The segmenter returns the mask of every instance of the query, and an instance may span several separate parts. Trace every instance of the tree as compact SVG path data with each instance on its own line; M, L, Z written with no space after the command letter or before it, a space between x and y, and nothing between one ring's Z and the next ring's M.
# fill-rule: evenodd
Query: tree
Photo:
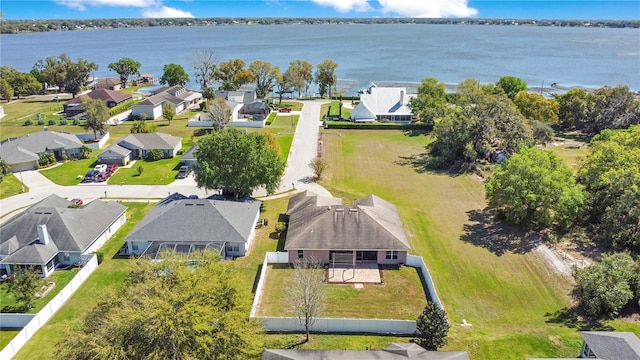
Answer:
M21 73L16 71L7 76L3 76L2 79L7 81L7 82L13 91L13 95L16 95L19 99L21 95L30 95L34 94L38 92L40 88L40 84L36 78L32 74L28 73Z
M43 286L44 282L42 278L36 273L33 267L26 268L15 265L13 267L13 272L8 280L9 286L8 291L12 293L17 300L21 302L24 310L28 310L32 308L36 292Z
M225 99L221 98L217 98L207 104L206 110L207 118L213 122L213 126L215 130L221 130L227 127L228 124L231 120L232 113L232 109L228 106Z
M276 80L281 73L280 68L276 66L272 66L270 62L260 60L256 60L250 64L249 69L252 73L256 83L256 94L258 98L266 98L273 89Z
M87 159L89 158L92 151L93 150L89 147L85 145L84 145L81 147L80 156L81 159Z
M559 106L558 111L559 120L562 127L566 129L585 129L595 110L595 100L592 94L580 88L573 88L564 94L555 96Z
M289 67L285 73L288 74L288 79L295 90L298 91L299 98L303 93L306 95L309 87L313 80L313 65L307 61L299 60L295 60L290 63Z
M328 93L330 99L332 95L332 87L336 85L337 81L337 76L334 72L339 65L333 61L329 59L325 59L322 63L318 64L316 68L317 68L315 75L315 81L318 85L321 98Z
M196 82L200 84L201 91L210 88L211 84L215 79L215 74L217 70L217 65L219 61L219 57L213 48L201 48L193 53L193 64Z
M136 169L138 176L141 176L144 170L144 167L141 165L139 165Z
M0 78L0 96L2 96L9 103L14 95L14 93L13 89L11 86L4 78Z
M303 258L295 261L293 265L294 269L292 275L287 284L285 293L288 299L288 303L290 307L289 311L297 318L300 325L304 326L306 335L306 342L308 342L310 330L316 319L326 307L325 271L322 263L318 260L314 258Z
M498 80L497 86L505 92L509 98L513 100L518 93L522 91L527 91L527 83L520 78L512 76L503 76Z
M7 162L3 159L0 159L0 184L3 180L5 175L10 171L10 167Z
M92 99L88 98L82 100L82 105L85 111L85 115L86 119L84 126L84 130L92 130L94 133L94 139L97 139L97 132L103 135L106 131L105 123L109 117L109 111L104 101L99 99Z
M576 183L571 169L560 159L552 153L534 148L524 148L496 168L493 175L486 184L486 195L490 207L497 209L504 215L506 219L526 228L544 228L555 226L562 228L568 227L579 212L584 199L582 187Z
M416 322L416 332L412 341L427 350L432 351L437 351L437 349L447 344L446 338L450 327L445 311L438 306L435 302L428 301L423 311L418 318Z
M97 305L85 316L81 329L71 330L58 344L55 357L74 360L103 358L140 360L145 359L243 359L259 357L264 345L264 331L259 322L249 319L247 315L250 309L249 293L240 290L237 272L234 265L225 263L212 253L206 252L200 254L191 254L188 260L178 256L168 258L168 254L163 254L165 260L156 262L145 257L138 259L134 270L128 276L123 287L113 292L103 292Z
M536 93L530 93L527 91L520 91L513 99L514 103L522 114L524 116L529 119L538 121L547 124L557 124L559 121L558 115L559 109L559 103L554 99L548 99L541 95Z
M209 87L206 88L202 90L202 94L203 98L207 101L213 100L215 97L215 91L213 88Z
M578 176L580 182L584 184L587 195L586 217L585 222L593 227L594 240L602 244L617 250L627 250L640 253L640 186L640 125L636 125L624 130L605 130L591 140L592 152L580 170Z
M74 62L63 54L60 58L59 67L63 67L65 76L63 80L64 84L64 88L67 92L71 93L74 98L81 90L88 78L90 73L93 71L98 70L98 65L92 62L90 62L81 58L78 58L77 62Z
M131 75L139 75L139 70L141 66L141 63L130 58L124 57L117 61L108 65L108 68L114 71L119 74L122 88L126 88L127 83L128 79Z
M39 155L38 165L40 166L44 166L56 163L56 159L54 154L50 152L44 152Z
M417 114L421 121L428 124L434 124L436 119L442 118L448 110L449 108L446 97L446 89L445 84L441 83L435 78L427 78L422 81L417 90L417 96L410 99L409 105L414 113Z
M275 84L279 100L279 104L283 103L282 102L283 94L292 92L293 87L292 76L289 68L284 74L278 74L275 80Z
M280 184L285 165L278 152L268 147L266 137L259 133L246 133L236 128L227 128L219 132L215 132L199 141L199 147L196 153L197 162L194 168L195 179L198 186L207 189L222 189L233 194L236 199L250 195L257 187L264 186L269 194L273 193Z
M169 102L165 102L163 106L163 115L164 119L168 121L169 125L171 124L171 120L173 119L176 114L175 110L171 105Z
M183 86L190 81L189 77L182 66L174 63L170 63L163 66L163 74L160 80L160 84L171 86L179 85Z
M640 100L636 99L636 94L626 86L619 85L614 87L605 86L592 92L595 100L595 116L586 130L592 134L596 134L605 129L622 129L634 124L640 124Z
M317 180L321 179L322 175L328 168L328 164L326 160L319 156L310 161L309 166L312 170Z
M246 63L241 59L233 59L220 63L215 74L215 79L222 83L220 90L233 91L238 90L241 86L252 82L255 80L254 73L245 67Z
M146 124L146 122L141 116L141 119L135 120L130 129L131 134L132 133L148 133L149 131Z
M574 268L573 273L576 283L573 293L574 298L579 301L581 307L590 317L597 317L610 314L618 311L631 302L640 298L640 293L638 288L640 269L640 261L636 261L627 253L603 254L601 262L584 268Z

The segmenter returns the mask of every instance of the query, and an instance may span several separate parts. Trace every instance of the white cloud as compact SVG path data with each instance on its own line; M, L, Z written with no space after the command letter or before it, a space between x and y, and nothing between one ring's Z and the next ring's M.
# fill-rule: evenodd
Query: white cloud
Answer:
M431 18L454 17L471 17L478 14L477 9L468 7L468 0L377 0L382 7L381 11L385 14L391 13L409 17Z
M361 12L368 11L372 10L372 9L366 0L312 0L312 2L318 5L323 6L327 6L335 8L339 12L343 13L351 11L356 11Z
M194 18L193 14L191 12L185 11L175 8L164 6L160 6L162 7L150 9L146 9L142 11L142 16L146 18Z
M58 4L69 7L69 8L84 11L87 7L102 6L125 7L146 7L153 6L158 4L158 0L53 0Z

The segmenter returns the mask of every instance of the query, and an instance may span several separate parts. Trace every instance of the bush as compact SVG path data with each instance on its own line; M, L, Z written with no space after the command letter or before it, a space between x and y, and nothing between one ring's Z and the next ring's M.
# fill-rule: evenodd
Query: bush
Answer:
M49 121L48 119L48 125L56 125L56 121L54 119L50 119Z
M55 156L51 153L45 152L40 155L39 160L38 162L40 166L44 166L55 163L56 161Z
M79 126L81 124L80 120L76 118L75 120L74 118L72 124L76 126Z
M153 149L149 151L148 150L146 160L149 161L156 161L162 159L163 159L164 155L163 151L159 149Z
M98 264L99 266L103 261L104 257L104 253L101 251L97 251L93 253L96 255Z
M37 121L37 125L44 125L45 123L45 121L41 119Z
M60 120L59 121L59 125L64 126L68 124L68 121L66 119L62 119Z
M284 222L277 222L275 226L275 231L279 233L285 232L287 229L287 224Z
M33 121L31 119L27 119L24 123L25 126L29 126L33 125Z
M355 123L343 121L328 121L325 126L326 128L333 129L356 129L361 130L365 129L376 130L424 130L431 131L433 128L433 126L428 124L407 124L385 123Z

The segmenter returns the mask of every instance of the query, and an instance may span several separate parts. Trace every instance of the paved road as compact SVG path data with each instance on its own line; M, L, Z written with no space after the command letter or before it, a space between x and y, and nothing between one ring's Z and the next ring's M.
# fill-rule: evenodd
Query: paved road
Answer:
M74 186L61 186L53 183L37 171L33 170L15 174L30 188L29 192L17 195L0 201L0 218L39 201L53 193L66 198L81 198L85 203L100 197L119 199L131 198L140 199L164 198L171 193L177 192L187 195L196 195L203 197L212 194L197 187L192 177L175 181L168 185L110 185L103 183L82 184ZM297 125L282 184L277 193L282 193L292 190L293 185L297 191L308 189L322 195L331 196L331 194L319 185L310 181L313 174L308 164L317 155L317 145L320 123L319 112L322 101L303 101L304 105ZM257 190L253 195L257 197L264 197L267 193L263 190Z

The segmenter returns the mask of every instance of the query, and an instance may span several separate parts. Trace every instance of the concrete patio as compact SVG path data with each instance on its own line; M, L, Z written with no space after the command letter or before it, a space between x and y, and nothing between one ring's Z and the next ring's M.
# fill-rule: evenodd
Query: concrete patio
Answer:
M357 263L354 270L351 266L339 265L334 268L330 266L327 270L327 275L328 283L333 284L354 284L358 283L381 284L382 282L381 272L377 264L373 263Z

